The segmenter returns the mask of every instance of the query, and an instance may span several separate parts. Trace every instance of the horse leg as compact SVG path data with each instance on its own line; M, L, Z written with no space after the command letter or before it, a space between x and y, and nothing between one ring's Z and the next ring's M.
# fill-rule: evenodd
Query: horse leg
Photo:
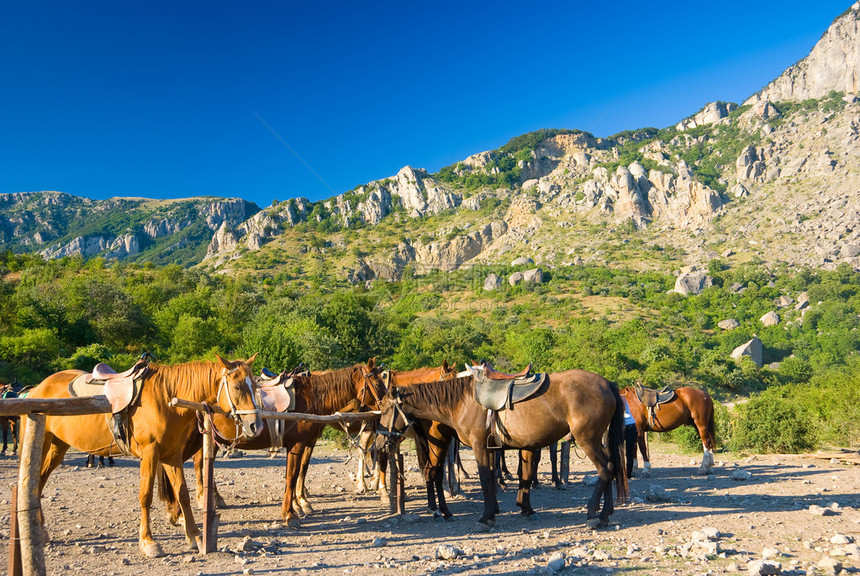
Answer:
M304 444L297 443L289 450L286 461L285 489L282 507L282 516L289 528L299 528L301 524L300 520L293 509L293 503L301 462L302 454L305 448Z
M16 456L19 442L19 435L20 417L10 419L9 423L12 439L12 445L11 452L12 456Z
M139 540L139 548L144 555L150 558L160 557L165 555L160 545L153 539L150 524L150 511L156 474L160 465L158 456L154 445L150 445L142 452L140 463L140 479L139 500L141 508L141 516Z
M564 486L569 484L570 464L570 450L571 440L562 440L560 446L560 479L562 483L561 489L565 489Z
M532 517L535 513L530 503L530 488L535 477L536 473L539 450L534 451L530 450L519 450L519 456L520 464L519 469L521 473L519 480L519 486L517 498L517 504L521 509L521 514L526 517Z
M61 442L52 435L46 431L42 449L42 462L40 476L39 495L41 496L45 485L51 473L61 464L66 453L70 446Z
M94 454L88 454L87 457L85 466L87 467L85 468L94 468L95 466L95 458Z
M490 527L494 526L495 522L495 515L498 510L498 503L495 490L495 482L490 465L494 455L483 446L483 439L473 443L474 449L474 453L478 467L478 472L484 498L484 510L483 514L479 520L480 524ZM495 450L491 452L501 452L501 450Z
M170 479L170 482L173 487L175 497L179 504L182 514L186 538L186 540L191 550L203 550L202 535L195 522L193 516L188 488L183 475L181 459L178 464L174 463L169 464L163 463L163 467Z
M297 514L301 517L314 513L314 511L308 500L309 494L306 483L306 476L309 469L309 465L313 452L314 446L308 446L303 450L301 460L299 473L296 484L295 497L293 503L293 507Z
M564 463L563 459L565 455L565 443L561 442L551 443L549 447L552 473L551 480L557 490L565 490L564 484L566 483L566 479L562 478L563 474L559 474L559 468L564 471Z
M651 473L650 472L651 464L650 464L648 447L647 436L647 430L638 434L637 442L643 458L643 466L642 477L649 477ZM634 460L634 467L638 467L638 462Z
M7 434L10 428L10 420L6 418L1 418L0 429L2 429L3 444L2 451L0 451L0 457L4 457L6 455L7 445Z

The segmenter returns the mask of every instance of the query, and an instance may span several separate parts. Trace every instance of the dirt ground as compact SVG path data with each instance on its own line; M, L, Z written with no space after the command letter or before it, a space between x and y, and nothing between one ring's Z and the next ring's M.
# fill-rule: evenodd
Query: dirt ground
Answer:
M543 486L532 494L538 517L526 520L517 513L514 488L500 494L501 513L492 532L480 532L477 523L482 504L471 451L463 448L462 459L472 479L463 479L464 495L451 500L452 522L433 521L426 510L414 452L407 452L407 516L392 518L376 496L353 494L353 462L346 463L347 452L328 443L317 448L308 481L316 512L304 519L301 530L287 530L280 521L280 502L283 489L284 458L270 459L260 452L215 462L220 489L230 507L221 511L219 552L205 556L187 551L181 529L169 525L160 503L154 512L153 532L168 556L150 560L138 554L138 462L119 458L114 468L86 469L83 455L71 453L47 484L43 501L50 541L47 551L48 574L138 575L143 574L251 574L294 573L375 575L388 574L546 574L563 564L560 574L684 574L747 573L748 563L769 556L781 565L782 574L812 574L825 556L835 558L846 572L860 572L855 538L860 540L860 467L800 456L773 455L738 458L718 453L715 474L705 477L695 475L700 457L675 453L673 446L655 442L652 475L631 480L632 502L617 510L608 529L593 532L586 527L584 506L591 490L583 481L594 469L574 452L571 459L571 483L566 490L551 489L546 455L539 470ZM7 566L10 487L17 475L16 460L0 459L0 566ZM709 527L722 533L713 543L693 544L693 533ZM751 473L747 480L732 479L737 470ZM848 544L830 543L835 535L847 536ZM436 559L441 550L456 558ZM515 453L507 454L509 467L515 464Z

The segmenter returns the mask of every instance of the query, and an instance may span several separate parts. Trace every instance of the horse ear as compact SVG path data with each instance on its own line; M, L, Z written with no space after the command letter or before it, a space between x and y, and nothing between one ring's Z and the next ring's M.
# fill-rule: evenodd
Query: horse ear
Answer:
M443 360L443 364L442 366L444 371L448 371L449 370L449 366L446 358Z
M246 363L246 364L250 366L253 365L254 362L259 353L260 352L258 352L254 354L244 362Z
M367 366L368 370L372 370L371 371L375 369L376 362L375 361L375 357L373 357L368 360Z
M233 363L227 360L226 360L216 353L215 355L217 359L222 365L224 368L228 369L228 370L233 368L232 364Z

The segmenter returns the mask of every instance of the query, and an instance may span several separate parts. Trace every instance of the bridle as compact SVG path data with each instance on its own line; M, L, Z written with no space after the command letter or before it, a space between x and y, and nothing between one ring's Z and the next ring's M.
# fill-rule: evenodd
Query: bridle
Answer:
M391 419L391 423L387 428L377 430L377 434L386 438L386 445L391 446L396 445L408 433L409 429L413 426L414 422L402 408L402 399L398 396L391 398L390 405L391 405L393 414ZM406 425L401 430L392 428L397 420L398 415L402 418ZM384 424L382 418L380 418L380 425ZM389 411L385 410L382 415Z
M228 415L233 419L237 429L236 441L242 435L244 435L244 426L240 416L249 415L259 415L261 411L257 403L257 399L249 383L249 391L253 408L248 410L239 410L230 393L230 387L228 383L228 376L237 372L240 368L238 366L229 370L225 366L219 385L215 400L220 406L220 398L223 389L226 393L226 395L230 409ZM248 383L246 378L246 384Z
M372 381L372 375L376 374L377 367L365 373L363 366L362 369L362 379L363 377L361 391L358 397L359 403L364 406L370 406L365 400L367 396L368 392L374 401L376 406L379 407L381 400L374 386L373 386L368 383ZM390 373L389 369L382 372L382 378L384 383L387 383ZM387 387L387 384L383 384Z

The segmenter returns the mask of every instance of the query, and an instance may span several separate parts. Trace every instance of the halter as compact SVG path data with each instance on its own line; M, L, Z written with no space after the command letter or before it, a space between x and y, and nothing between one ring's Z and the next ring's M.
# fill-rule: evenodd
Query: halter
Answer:
M229 370L224 367L224 372L220 381L218 390L215 401L220 405L220 398L222 390L225 390L230 410L229 414L233 419L237 426L237 440L239 436L238 429L242 429L244 434L244 427L240 416L254 414L259 415L260 409L257 404L253 391L249 385L249 390L254 410L239 410L232 398L230 392L230 388L227 382L227 376L233 374L240 369L237 367Z
M364 401L368 391L369 391L377 406L380 406L380 398L373 386L369 386L368 382L372 378L368 375L371 373L365 373L362 368L362 376L363 378L361 391L358 398L361 405L370 406ZM387 382L389 375L389 371L385 370L382 374L383 381ZM374 370L371 372L375 372L375 368Z
M402 431L390 429L382 430L377 430L377 434L387 438L387 443L392 444L402 438L413 425L414 423L406 412L401 408L402 401L399 397L392 400L391 404L396 412L401 416L406 424L405 428ZM396 420L396 415L392 420L392 426ZM380 418L380 424L383 422Z

